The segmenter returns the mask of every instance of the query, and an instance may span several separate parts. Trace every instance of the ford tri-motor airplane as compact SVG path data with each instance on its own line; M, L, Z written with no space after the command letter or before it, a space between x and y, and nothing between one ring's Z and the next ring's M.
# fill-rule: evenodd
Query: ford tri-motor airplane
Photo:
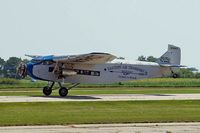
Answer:
M52 56L54 55L46 56L36 56L26 55L33 59L27 64L20 64L18 68L18 75L23 78L28 75L34 79L48 81L50 84L44 87L43 90L44 95L48 96L52 93L52 89L56 81L60 87L59 91L59 95L63 97L67 96L69 90L74 87L81 83L98 84L104 84L125 81L149 78L163 77L171 75L175 78L178 76L175 72L175 68L181 67L180 64L181 56L181 52L180 48L172 45L168 45L168 51L159 58L155 63L145 62L139 62L133 63L133 62L118 58L116 56L106 53L92 53L79 55L59 56ZM67 88L62 86L62 82L67 82L72 83L72 86Z

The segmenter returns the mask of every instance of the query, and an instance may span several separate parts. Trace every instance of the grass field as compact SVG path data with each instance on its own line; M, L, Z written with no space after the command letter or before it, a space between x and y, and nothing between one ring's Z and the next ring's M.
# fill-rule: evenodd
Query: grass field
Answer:
M200 101L189 100L187 101L130 101L108 102L61 102L39 103L0 103L0 126L21 125L39 125L72 124L76 123L77 124L88 123L92 124L97 123L117 123L148 122L200 122Z
M66 102L24 103L0 103L0 126L23 125L42 125L68 124L107 123L122 123L145 122L200 122L200 100L186 100L178 101L174 100L172 101L126 101L104 102ZM200 93L200 79L177 79L163 78L161 79L149 79L127 82L105 85L82 85L69 91L69 95L81 95L104 94L175 94ZM48 84L40 81L34 83L27 80L16 81L11 84L13 80L9 80L9 82L0 82L0 96L39 96L43 95L42 88ZM58 95L58 90L54 90L52 95Z
M95 84L96 85L88 84L83 84L79 85L79 88L95 88L114 87L200 87L200 79L189 79L185 78L183 79L161 78L155 78L157 79L152 79L136 80L128 82L124 82L112 84L99 84L101 85ZM47 82L42 81L32 82L29 80L19 80L17 81L13 80L6 82L7 80L0 79L0 89L13 88L41 88L47 85ZM66 87L69 84L65 84Z

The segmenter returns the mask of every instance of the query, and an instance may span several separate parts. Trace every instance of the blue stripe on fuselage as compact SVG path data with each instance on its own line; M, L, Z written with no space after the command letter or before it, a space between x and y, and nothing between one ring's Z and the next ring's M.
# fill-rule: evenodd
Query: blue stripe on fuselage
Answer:
M33 74L33 68L35 65L39 65L43 62L35 63L31 62L27 64L27 74L31 77L37 80L43 80L48 81L44 79L42 79L38 77Z

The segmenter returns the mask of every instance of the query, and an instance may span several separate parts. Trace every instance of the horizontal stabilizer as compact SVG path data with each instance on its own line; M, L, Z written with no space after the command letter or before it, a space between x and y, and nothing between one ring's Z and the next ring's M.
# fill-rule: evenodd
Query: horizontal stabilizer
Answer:
M164 64L160 64L161 67L177 67L178 68L185 67L187 66L181 65L176 65Z

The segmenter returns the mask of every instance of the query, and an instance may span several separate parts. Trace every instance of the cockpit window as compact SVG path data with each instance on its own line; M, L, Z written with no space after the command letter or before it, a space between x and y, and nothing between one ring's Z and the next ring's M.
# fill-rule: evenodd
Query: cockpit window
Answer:
M43 60L32 59L31 62L34 63L42 63L42 65L51 65L55 62L51 61L47 61Z
M42 64L45 65L51 65L55 62L51 61L43 61Z

